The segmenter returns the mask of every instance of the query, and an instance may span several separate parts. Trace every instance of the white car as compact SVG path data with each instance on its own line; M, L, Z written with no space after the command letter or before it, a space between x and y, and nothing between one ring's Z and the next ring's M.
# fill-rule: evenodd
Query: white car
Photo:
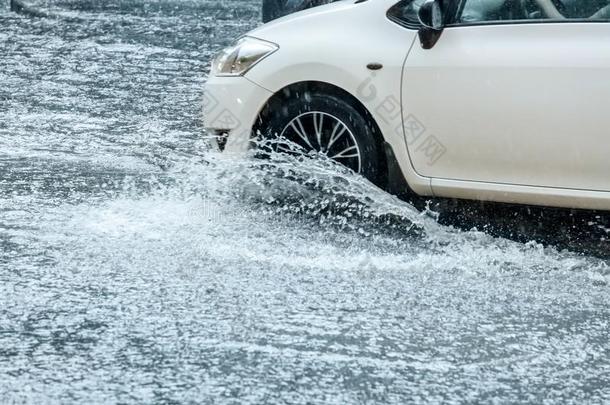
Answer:
M610 211L610 0L428 0L345 0L290 15L252 31L216 57L205 89L204 116L206 129L218 136L219 147L227 154L242 154L252 147L252 140L257 136L286 138L307 151L318 151L338 161L392 192L399 193L407 189L419 195Z

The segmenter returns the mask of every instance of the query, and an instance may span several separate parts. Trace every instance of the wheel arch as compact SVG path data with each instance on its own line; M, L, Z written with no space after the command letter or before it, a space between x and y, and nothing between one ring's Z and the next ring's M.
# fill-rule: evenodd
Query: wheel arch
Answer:
M260 135L260 131L264 124L269 118L271 113L276 109L281 107L284 101L296 97L307 97L307 93L320 93L334 96L348 103L356 109L365 119L369 124L380 149L384 151L382 155L384 160L382 163L383 177L382 184L378 185L395 195L402 196L409 196L413 194L401 170L391 146L386 142L380 127L373 116L364 104L349 92L340 87L327 82L315 81L304 81L288 85L281 89L271 96L263 106L257 117L253 129L254 136Z

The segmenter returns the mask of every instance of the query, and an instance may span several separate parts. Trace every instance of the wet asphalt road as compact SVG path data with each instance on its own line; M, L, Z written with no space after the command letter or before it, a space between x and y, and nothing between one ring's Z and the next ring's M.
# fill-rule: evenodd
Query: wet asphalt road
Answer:
M199 116L201 91L211 57L217 50L259 23L259 3L252 1L84 1L34 1L41 18L9 13L7 2L0 3L0 335L0 403L474 403L608 403L610 399L610 272L603 230L593 223L580 230L596 248L566 251L532 242L523 243L447 226L324 161L297 162L291 159L227 161L208 149ZM527 241L527 229L540 229L534 224L517 227Z

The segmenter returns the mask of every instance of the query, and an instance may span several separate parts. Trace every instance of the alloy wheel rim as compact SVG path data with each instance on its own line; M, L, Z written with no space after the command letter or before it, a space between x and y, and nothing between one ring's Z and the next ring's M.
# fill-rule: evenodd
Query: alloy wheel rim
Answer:
M279 138L289 141L293 144L284 144L280 143L277 147L278 151L287 153L310 152L314 151L322 154L339 163L352 169L357 173L361 173L362 165L361 152L355 137L349 127L340 119L328 113L317 111L313 111L301 114L291 120L284 128ZM294 144L298 145L302 150L294 149Z

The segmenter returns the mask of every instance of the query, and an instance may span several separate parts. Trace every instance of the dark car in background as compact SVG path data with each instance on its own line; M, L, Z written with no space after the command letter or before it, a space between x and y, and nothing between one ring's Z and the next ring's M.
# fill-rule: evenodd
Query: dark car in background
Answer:
M263 0L262 13L263 22L268 22L292 13L321 5L330 3L334 0Z

